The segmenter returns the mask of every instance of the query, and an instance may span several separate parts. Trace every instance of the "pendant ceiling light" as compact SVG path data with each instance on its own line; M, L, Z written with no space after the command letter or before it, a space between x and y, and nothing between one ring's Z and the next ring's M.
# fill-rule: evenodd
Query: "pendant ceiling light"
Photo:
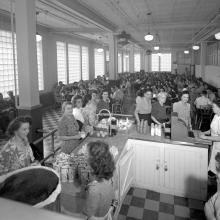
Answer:
M197 45L193 45L192 48L194 50L199 50L200 47Z
M150 32L150 26L149 22L151 14L151 12L150 12L148 13L147 14L148 18L147 22L148 20L148 34L144 36L144 39L147 41L151 41L155 38L154 37Z
M215 38L218 40L220 40L220 32L219 32L215 34Z
M144 39L147 41L152 41L154 37L151 33L150 35L150 31L147 35L145 35Z
M185 54L189 54L189 51L187 50L184 51Z
M161 53L157 53L158 56L161 56Z
M159 46L154 46L154 50L159 50Z
M101 53L105 50L103 48L99 48L98 47L97 52Z

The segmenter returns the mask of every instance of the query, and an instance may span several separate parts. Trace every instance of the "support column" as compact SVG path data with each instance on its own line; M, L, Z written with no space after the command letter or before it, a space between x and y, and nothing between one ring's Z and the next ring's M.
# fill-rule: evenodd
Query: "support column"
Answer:
M129 71L130 73L134 73L134 47L132 44L129 57Z
M205 79L205 69L206 61L206 57L207 43L205 42L201 42L201 49L200 60L201 72L201 76L204 81Z
M15 0L15 9L16 29L17 51L18 73L19 97L19 106L18 111L19 115L29 115L32 119L32 126L30 130L29 141L32 142L42 136L42 135L36 132L37 129L42 129L42 114L40 102L39 98L38 79L37 62L36 39L36 17L35 0ZM42 145L38 147L42 154L43 153L43 149Z
M145 53L146 55L145 50L142 49L140 52L140 70L144 70L145 72Z
M117 60L118 62L117 45L117 41L116 36L114 36L111 32L108 37L109 41L109 78L110 80L114 80L117 79L118 65Z
M91 44L89 47L89 79L91 80L95 79L95 61L94 52L94 48Z
M174 74L177 72L177 51L172 50L171 55L171 73Z

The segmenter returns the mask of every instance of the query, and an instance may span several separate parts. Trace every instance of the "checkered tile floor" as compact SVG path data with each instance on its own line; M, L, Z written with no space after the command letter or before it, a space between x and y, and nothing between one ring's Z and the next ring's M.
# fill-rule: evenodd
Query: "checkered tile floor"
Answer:
M174 196L165 194L161 194L153 191L136 188L131 188L125 198L122 205L118 218L118 220L167 220L205 220L204 210L203 212L204 205L203 201Z
M45 111L43 115L43 129L47 132L49 132L55 129L57 129L58 125L58 122L61 116L62 115L60 110L54 110L50 109L52 110ZM46 156L51 153L51 138L49 137L44 140L44 156ZM60 146L60 143L58 139L57 132L55 134L54 145L55 143L55 149Z

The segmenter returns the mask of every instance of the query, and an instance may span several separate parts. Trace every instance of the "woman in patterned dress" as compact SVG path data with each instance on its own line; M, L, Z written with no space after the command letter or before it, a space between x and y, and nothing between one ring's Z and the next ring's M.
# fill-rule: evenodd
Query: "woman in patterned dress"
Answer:
M79 126L75 118L72 113L73 109L72 104L71 102L64 102L62 106L63 115L59 121L58 129L59 137L62 142L61 151L64 153L69 154L77 147L79 143L79 139L83 138L85 136L85 132L84 134L79 132Z
M0 151L0 175L25 167L29 166L34 160L34 158L32 150L29 144L27 136L29 132L30 123L30 119L26 117L18 117L11 122L8 127L8 134L10 135L10 139Z

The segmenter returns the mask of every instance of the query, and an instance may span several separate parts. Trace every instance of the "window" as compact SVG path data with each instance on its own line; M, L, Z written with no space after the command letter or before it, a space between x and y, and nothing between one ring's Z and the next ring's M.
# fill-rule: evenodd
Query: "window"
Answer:
M69 81L67 82L72 83L77 82L81 80L81 68L80 51L80 46L78 45L68 44L68 71L69 69L68 77Z
M123 72L129 72L129 54L128 53L124 53L123 56Z
M63 42L56 42L57 48L57 68L58 82L61 81L65 84L67 83L67 67L66 50L66 44Z
M207 62L206 60L207 65L218 65L218 43L213 43L208 45L207 46Z
M160 57L160 71L171 71L171 53L162 53Z
M89 80L89 62L88 51L88 47L86 47L82 46L81 50L82 48L82 80Z
M134 56L134 70L135 72L139 72L140 70L140 53L135 53Z
M42 40L38 41L37 41L36 45L37 51L37 58L38 74L38 82L40 92L42 90L44 90L44 80L43 76L44 78L43 73L43 61L42 46Z
M152 54L151 57L151 71L159 71L159 58L158 54Z
M109 50L106 50L106 61L109 61Z
M151 57L151 70L154 71L171 71L171 53L163 53L160 55L156 54L152 54Z
M120 51L118 54L118 73L122 73L122 54Z
M98 52L97 49L94 49L95 57L95 77L99 76L103 76L104 74L104 51L102 52Z
M7 91L13 91L15 95L15 88L14 73L13 54L12 40L12 36L11 32L0 30L0 91L3 95L5 98L7 95ZM18 84L17 63L17 60L15 60L17 80L17 86ZM15 49L15 53L16 53L16 47ZM16 54L15 55L15 57L17 57Z

